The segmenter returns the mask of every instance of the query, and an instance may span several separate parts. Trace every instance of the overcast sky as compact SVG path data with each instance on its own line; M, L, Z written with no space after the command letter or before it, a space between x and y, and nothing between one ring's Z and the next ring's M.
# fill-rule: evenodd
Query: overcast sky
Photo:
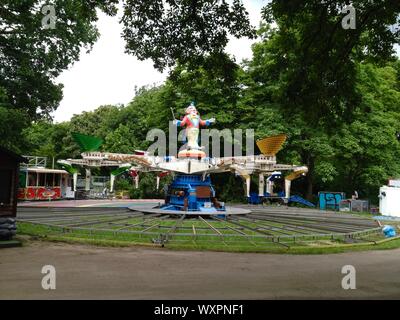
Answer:
M101 105L110 104L127 104L134 97L134 87L152 84L160 84L165 80L167 72L161 73L154 69L151 60L140 61L133 56L124 53L125 42L121 37L122 28L117 17L109 17L100 12L97 25L101 35L90 53L81 52L80 60L69 69L65 71L58 77L57 82L64 83L63 98L60 105L53 115L56 122L69 120L74 114L78 114L84 111L92 111ZM238 62L245 58L251 58L251 40L245 39L232 39L229 43L226 51L235 56ZM259 26L261 8L269 1L263 0L243 0L249 13L252 25Z

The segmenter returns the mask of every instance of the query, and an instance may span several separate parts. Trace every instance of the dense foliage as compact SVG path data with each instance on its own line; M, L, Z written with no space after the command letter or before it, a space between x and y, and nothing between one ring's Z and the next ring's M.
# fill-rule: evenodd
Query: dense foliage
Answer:
M62 98L62 84L56 83L55 79L61 72L69 67L73 62L77 61L82 48L90 49L99 36L95 23L98 17L97 8L111 15L115 14L117 0L97 0L91 1L69 0L2 0L0 6L0 129L10 139L2 144L13 145L16 151L23 152L22 143L14 143L21 139L21 130L31 122L43 118L49 118L50 113L57 108ZM45 6L54 5L56 17L52 20L48 15L52 11L45 10ZM15 122L12 126L8 120L15 117ZM55 22L54 27L47 27L51 22Z
M148 1L124 0L124 14L121 20L123 24L123 36L127 43L126 51L132 53L142 60L150 58L154 61L154 67L160 70L173 66L178 62L182 63L201 64L206 56L222 53L229 40L228 35L230 34L238 38L245 36L251 37L255 35L254 30L250 25L247 11L240 0L227 1L223 0L156 0Z
M342 9L349 1L274 1L270 2L263 10L263 22L258 30L258 42L253 45L253 58L240 64L223 52L228 33L237 36L253 34L245 15L235 17L244 10L239 1L233 1L231 6L222 1L152 1L150 6L134 1L124 1L124 16L122 20L128 51L142 59L151 58L157 68L172 67L167 81L160 86L140 88L133 93L134 99L126 106L100 106L97 110L76 115L68 122L55 124L48 120L37 120L30 126L32 114L45 113L54 108L60 99L61 90L54 87L47 104L30 104L28 109L18 100L9 98L29 93L14 72L0 79L0 133L7 138L2 144L24 153L60 158L79 157L79 149L70 134L76 132L98 136L104 140L103 151L128 153L136 149L146 149L151 143L145 139L147 132L154 127L168 131L168 121L172 120L171 106L178 117L183 115L184 108L194 99L203 118L214 116L217 120L216 129L254 128L257 138L279 133L287 133L288 140L284 148L278 155L278 161L283 163L306 164L310 170L308 175L294 183L294 190L312 200L319 190L345 191L349 195L356 189L361 197L377 201L377 190L390 177L400 176L400 144L396 135L400 130L400 63L392 46L399 41L399 29L389 27L398 22L400 10L399 1L352 1L357 10L357 29L348 31L341 27ZM103 3L105 12L112 14L114 1L100 2L92 1L92 7L85 9L88 34L71 42L65 61L45 60L39 72L50 79L53 72L59 72L74 60L78 44L92 44L96 37L91 22L97 19L90 10ZM235 175L225 174L213 178L222 200L239 200L243 194L242 184ZM150 197L156 195L154 177L142 178L140 190L130 192L133 197ZM138 12L148 19L148 24L139 24ZM129 184L121 180L118 185L126 189L132 182L126 177ZM30 95L39 101L34 93L43 93L38 86ZM214 28L214 19L222 21L218 28ZM5 36L0 30L0 49ZM164 32L155 32L164 26L169 26ZM174 38L180 29L183 38Z

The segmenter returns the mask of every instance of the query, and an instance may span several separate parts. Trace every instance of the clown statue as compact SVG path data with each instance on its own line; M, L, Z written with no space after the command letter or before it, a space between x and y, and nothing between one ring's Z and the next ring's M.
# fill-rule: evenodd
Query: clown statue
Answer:
M210 124L215 122L215 119L213 118L206 120L202 120L193 102L186 108L186 114L182 121L178 120L174 120L173 123L179 127L184 127L186 124L187 149L181 150L178 154L178 158L201 158L205 157L205 153L202 149L198 144L199 130L200 126L209 126Z

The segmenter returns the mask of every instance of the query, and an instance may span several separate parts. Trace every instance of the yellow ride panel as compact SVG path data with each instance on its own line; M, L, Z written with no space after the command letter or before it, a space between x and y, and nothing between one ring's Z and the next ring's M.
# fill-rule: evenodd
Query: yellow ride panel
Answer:
M260 150L264 155L269 156L275 156L276 154L282 147L287 138L288 137L284 134L280 134L280 135L273 136L261 139L256 142L257 145Z

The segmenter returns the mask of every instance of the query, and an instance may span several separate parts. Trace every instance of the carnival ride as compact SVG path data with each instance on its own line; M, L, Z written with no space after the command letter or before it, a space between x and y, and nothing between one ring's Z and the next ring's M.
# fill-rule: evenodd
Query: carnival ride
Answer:
M187 109L186 118L172 122L177 126L186 127L186 135L188 142L176 156L157 156L138 150L131 154L114 153L97 151L102 143L101 139L76 133L72 135L83 150L81 159L58 160L59 165L72 176L72 191L76 190L79 171L77 167L83 167L86 173L82 181L87 192L91 191L91 169L101 167L111 167L110 186L112 192L115 179L120 174L128 172L138 187L140 174L153 172L157 174L157 189L161 178L167 175L172 176L173 180L165 191L165 200L164 204L157 200L123 200L67 201L21 204L19 218L19 222L33 224L48 234L70 238L108 239L140 243L151 242L162 246L166 244L170 245L206 248L264 250L273 250L277 247L288 249L299 246L336 246L338 242L349 243L359 242L370 243L382 238L382 227L373 219L342 213L338 214L302 208L291 208L279 206L263 206L240 205L230 207L217 200L216 193L211 181L211 175L228 172L241 176L245 186L245 194L250 200L253 195L250 191L251 175L258 175L258 191L255 195L256 199L282 200L286 202L295 201L305 204L305 200L290 194L291 182L309 172L306 166L279 164L276 159L276 155L281 149L286 140L286 136L282 134L261 139L256 142L261 154L248 156L208 157L197 141L200 126L210 125L216 120L212 119L203 121L192 104Z
M186 148L180 151L177 156L155 156L143 151L137 151L133 154L114 153L97 151L102 143L101 139L76 133L74 137L83 151L81 159L73 159L59 160L58 163L67 171L71 173L76 181L78 169L73 166L80 166L86 169L86 190L90 190L90 183L91 169L97 167L114 167L110 176L110 192L113 192L115 177L124 172L129 171L138 187L139 173L157 172L157 188L162 177L168 174L172 175L173 181L166 191L165 204L148 212L155 212L195 214L223 214L246 213L244 209L227 208L224 203L218 201L213 187L211 183L210 175L226 172L234 173L243 179L245 186L245 196L250 197L251 175L258 175L258 194L260 198L274 197L273 189L274 181L273 177L278 173L284 178L284 192L279 196L287 203L290 198L290 189L292 181L306 174L309 169L305 166L282 164L277 163L276 156L286 140L286 135L282 134L265 138L257 141L256 143L262 154L249 156L209 157L198 144L199 128L213 124L216 119L202 120L199 115L193 103L186 110L186 114L183 120L173 120L174 124L180 127L186 126L186 133L187 141ZM264 182L267 176L267 184Z

